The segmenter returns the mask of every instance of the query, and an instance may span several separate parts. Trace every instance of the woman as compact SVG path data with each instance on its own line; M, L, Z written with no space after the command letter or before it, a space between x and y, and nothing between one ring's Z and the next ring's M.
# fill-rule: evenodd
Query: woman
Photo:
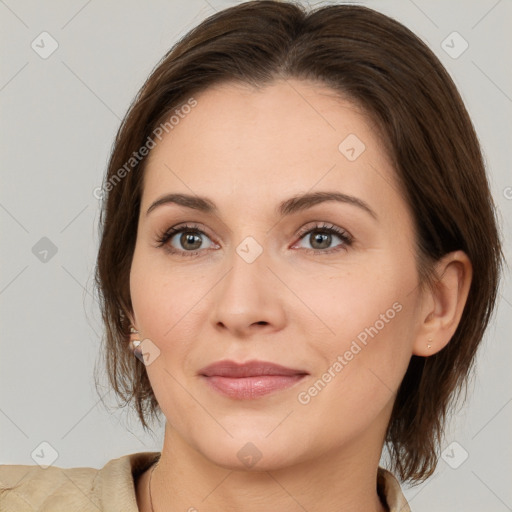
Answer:
M6 509L24 510L27 501L43 510L173 511L182 510L410 511L396 478L404 482L421 482L434 473L440 438L451 400L464 383L495 304L502 254L493 205L476 134L457 90L439 61L414 34L394 20L364 7L343 5L320 8L309 13L292 3L264 1L244 3L213 15L188 34L164 57L138 94L117 135L103 189L102 235L96 274L106 329L105 356L110 380L119 396L134 404L144 428L161 410L167 421L162 452L132 454L109 462L104 468L45 469L5 465L0 472L4 488L0 501ZM389 450L389 471L379 466L384 445Z

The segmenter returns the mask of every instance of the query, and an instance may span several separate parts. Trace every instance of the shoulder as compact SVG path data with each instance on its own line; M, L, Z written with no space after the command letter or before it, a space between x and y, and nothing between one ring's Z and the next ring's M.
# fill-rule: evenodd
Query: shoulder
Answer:
M412 512L406 500L398 481L392 473L382 467L378 467L378 472L377 485L380 496L384 498L390 512Z
M37 465L0 465L0 511L32 512L36 510L43 512L67 512L71 510L90 512L123 510L123 512L137 512L134 478L152 464L159 456L160 452L140 452L112 459L99 469L87 467L64 468L53 466L44 468Z
M40 466L18 465L1 465L0 470L0 509L12 511L59 510L58 506L81 507L75 510L90 510L84 507L89 500L91 511L94 506L94 482L100 470L92 468L69 468L49 467L43 470Z

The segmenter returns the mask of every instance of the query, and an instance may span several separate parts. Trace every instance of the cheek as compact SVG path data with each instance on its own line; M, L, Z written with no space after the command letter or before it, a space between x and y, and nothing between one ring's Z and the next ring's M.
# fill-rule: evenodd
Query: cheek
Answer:
M180 422L180 417L175 417L175 411L187 411L190 405L190 397L180 384L183 380L183 373L188 374L193 370L187 367L190 352L193 348L194 332L191 322L194 317L194 310L190 308L201 298L201 290L197 290L197 285L191 286L190 276L174 271L170 273L168 264L162 267L159 256L135 249L130 276L130 289L135 321L143 337L151 340L159 348L159 355L146 368L147 374L159 404L166 417L173 425Z
M414 276L409 276L382 263L367 261L336 272L321 272L305 274L295 278L294 289L300 290L300 297L309 309L316 317L315 322L319 325L323 324L327 332L326 341L327 345L331 344L333 339L350 340L376 324L379 330L393 322L399 315L397 311L407 298L407 292L413 288ZM378 268L386 268L386 272L380 272Z
M416 274L414 264L409 261L387 260L381 259L380 264L354 266L347 272L335 278L324 279L319 275L309 281L309 285L303 289L308 305L318 316L325 328L321 335L311 338L309 350L315 353L325 367L317 366L318 374L337 383L330 387L339 389L330 399L337 400L350 394L355 400L352 405L357 408L357 398L367 394L366 399L379 396L384 400L397 389L407 368L411 356L415 329ZM314 320L320 326L319 319ZM330 374L323 374L330 369Z
M202 341L207 337L201 333L206 324L206 314L210 309L208 292L215 284L214 276L196 271L190 271L190 267L172 268L164 256L152 254L148 255L141 251L134 254L130 279L133 308L137 325L144 338L148 338L159 348L159 356L146 369L153 389L158 400L168 419L172 418L173 424L176 420L172 411L187 408L191 398L180 385L186 379L193 379L197 370L198 352L201 354Z
M411 328L411 308L399 301L391 302L393 294L389 297L373 297L364 304L363 310L355 311L357 307L351 304L353 315L348 312L338 315L336 324L333 324L338 335L330 337L331 341L322 345L311 346L311 352L315 351L323 363L318 365L315 373L305 386L299 390L297 400L307 421L315 422L314 418L324 418L325 422L322 428L327 438L331 435L335 438L351 436L366 429L380 417L387 423L386 415L390 413L391 406L409 363L411 351L407 334Z
M184 268L171 268L168 262L163 254L148 254L142 250L135 250L130 276L130 287L132 304L136 321L140 331L147 337L164 342L168 339L172 339L173 335L183 329L182 325L190 322L189 318L194 316L193 306L200 301L207 283L205 277L194 273L193 275Z

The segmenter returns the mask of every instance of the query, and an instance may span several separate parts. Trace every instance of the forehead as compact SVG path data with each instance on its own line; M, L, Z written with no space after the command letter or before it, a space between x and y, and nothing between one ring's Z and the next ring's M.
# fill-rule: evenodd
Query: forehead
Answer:
M228 197L236 193L245 204L261 199L274 200L296 193L303 193L315 188L334 188L343 192L366 197L368 201L374 189L374 203L385 199L383 188L387 186L388 199L401 200L392 166L371 120L355 103L341 97L333 90L319 84L289 79L277 82L259 89L240 84L226 83L212 87L193 98L198 102L162 139L150 153L145 172L144 183L143 207L161 193L172 191L219 197Z
M365 113L354 103L342 98L334 91L321 84L290 79L276 82L261 88L254 88L246 84L224 83L211 87L194 98L198 104L186 115L174 118L174 125L171 130L151 153L150 161L164 153L189 151L186 157L190 164L196 155L200 159L207 147L209 156L219 159L241 159L245 168L251 161L251 156L268 159L285 156L289 159L297 160L313 152L322 151L338 156L338 145L347 133L352 133L372 147L376 141Z

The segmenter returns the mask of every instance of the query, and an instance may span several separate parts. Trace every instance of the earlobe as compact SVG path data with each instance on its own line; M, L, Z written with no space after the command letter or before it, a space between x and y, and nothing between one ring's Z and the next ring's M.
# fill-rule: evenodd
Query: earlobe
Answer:
M132 352L136 349L141 342L140 339L140 335L139 331L136 327L136 323L134 320L134 313L128 313L127 316L130 322L129 327L129 339L128 346Z
M423 312L424 318L413 347L413 355L427 357L440 351L449 343L459 324L468 296L472 278L472 265L468 257L464 252L459 250L445 255L436 265L437 280L430 292L430 300L426 301L427 309Z

